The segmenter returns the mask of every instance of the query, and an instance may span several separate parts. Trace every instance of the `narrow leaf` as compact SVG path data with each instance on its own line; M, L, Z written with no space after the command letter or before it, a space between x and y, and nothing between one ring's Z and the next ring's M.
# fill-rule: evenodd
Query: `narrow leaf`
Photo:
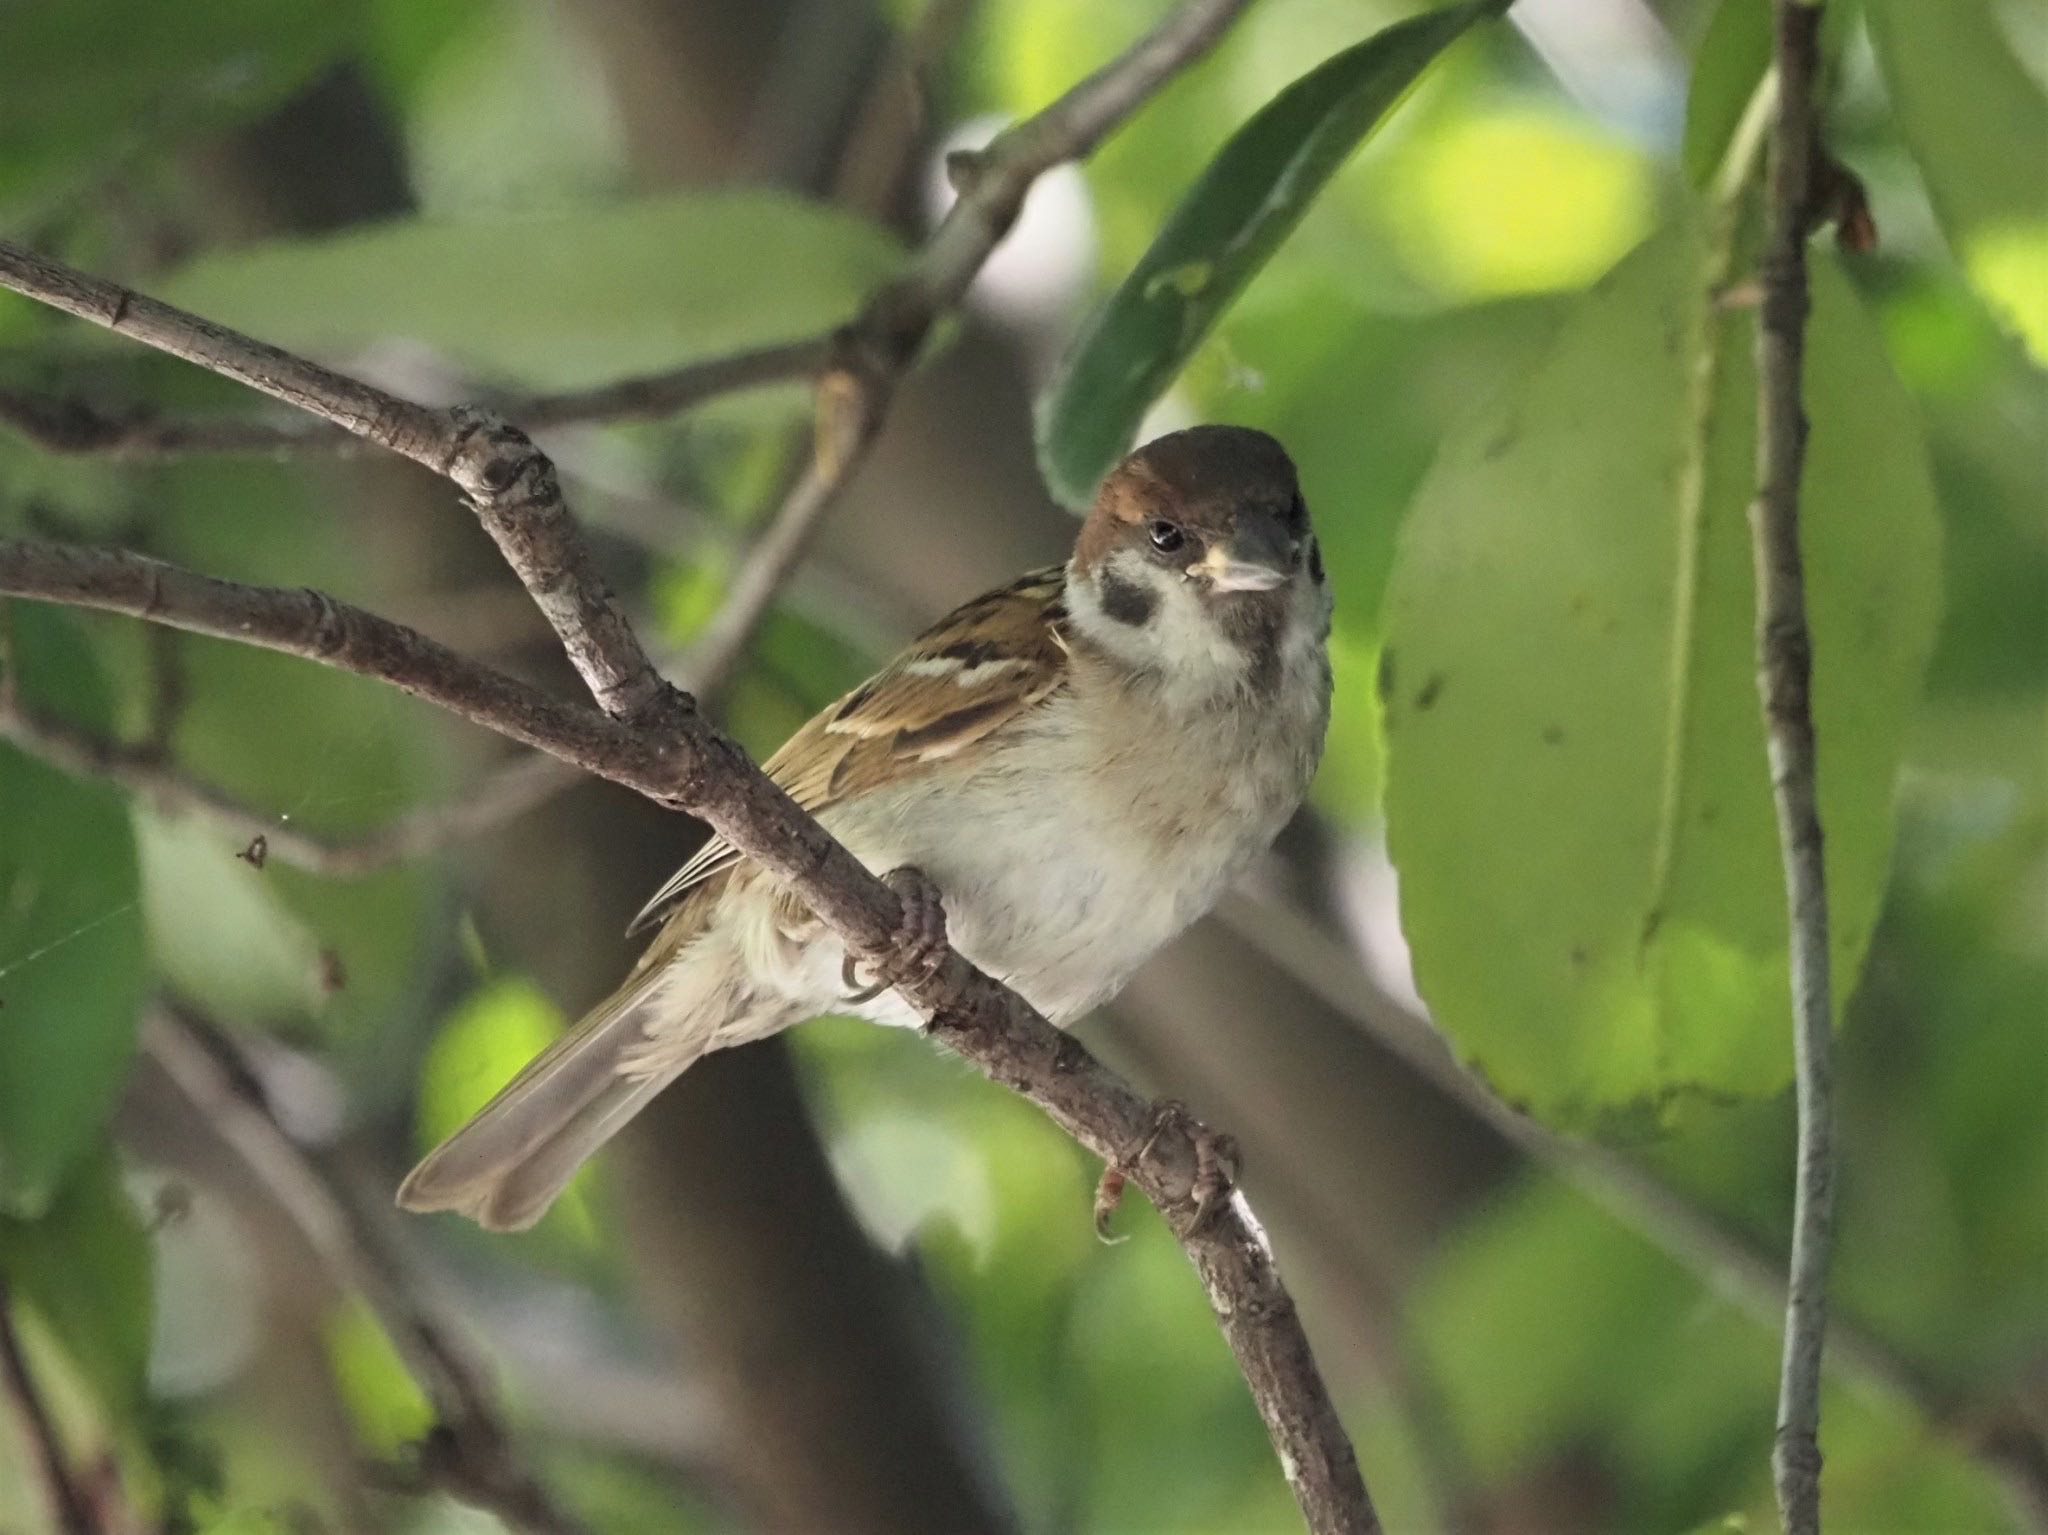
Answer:
M1299 221L1323 186L1439 53L1478 19L1505 11L1506 0L1473 0L1404 21L1329 59L1282 91L1232 136L1177 207L1144 257L1077 337L1037 416L1040 469L1056 497L1070 506L1086 503L1102 475L1129 446L1145 413L1219 318Z
M1689 181L1698 189L1706 189L1726 152L1750 100L1771 62L1770 0L1721 0L1698 46L1688 95L1680 162Z

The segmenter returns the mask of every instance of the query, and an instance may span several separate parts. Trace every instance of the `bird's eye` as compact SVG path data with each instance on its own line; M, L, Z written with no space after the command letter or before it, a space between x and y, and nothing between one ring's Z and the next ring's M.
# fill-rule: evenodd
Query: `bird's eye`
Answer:
M1148 533L1153 547L1161 553L1172 553L1182 548L1185 542L1185 534L1177 524L1166 520L1158 520L1151 523Z

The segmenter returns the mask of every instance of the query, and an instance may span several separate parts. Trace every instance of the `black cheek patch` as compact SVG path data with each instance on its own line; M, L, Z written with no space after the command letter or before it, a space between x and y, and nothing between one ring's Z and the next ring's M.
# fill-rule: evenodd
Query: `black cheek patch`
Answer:
M1315 583L1319 585L1323 584L1326 578L1326 573L1318 542L1312 536L1308 542L1308 563L1310 575Z
M1112 572L1104 571L1098 579L1099 594L1104 613L1114 621L1133 627L1143 626L1150 620L1156 604L1154 596L1142 587Z

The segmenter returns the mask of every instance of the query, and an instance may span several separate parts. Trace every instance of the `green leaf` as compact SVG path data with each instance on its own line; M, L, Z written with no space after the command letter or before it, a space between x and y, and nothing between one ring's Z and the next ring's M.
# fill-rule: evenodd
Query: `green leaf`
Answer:
M1871 37L1901 131L1920 169L1937 216L1969 279L2024 339L2037 362L2048 362L2048 177L2042 174L2040 146L2048 143L2048 94L2021 63L1988 2L1976 0L1929 6L1924 0L1867 0Z
M374 1312L357 1296L347 1297L326 1324L324 1342L335 1386L355 1430L358 1443L373 1456L396 1459L408 1446L424 1438L434 1425L436 1413Z
M1079 334L1037 413L1040 466L1055 496L1070 506L1085 504L1101 477L1132 441L1144 414L1226 309L1299 221L1321 188L1440 52L1478 19L1505 10L1504 0L1475 0L1406 20L1331 58L1285 89L1232 136L1177 207L1143 258Z
M736 190L674 194L538 214L455 220L410 219L322 238L274 244L204 256L162 287L162 297L282 346L331 356L397 338L423 343L484 374L549 387L576 387L628 372L670 367L717 351L792 338L842 321L898 258L897 246L875 226L849 215L778 193Z
M165 5L156 0L68 0L62 5L13 4L5 7L5 46L0 48L0 207L110 173L125 154L162 153L193 133L219 129L268 109L308 80L357 32L360 7L350 1L310 6L271 0L216 0L204 6Z
M1721 0L1698 46L1688 96L1680 162L1691 185L1704 191L1712 180L1755 91L1771 61L1772 44L1769 0Z
M110 1416L132 1422L144 1403L152 1317L152 1269L150 1241L122 1184L112 1151L102 1150L79 1169L41 1216L29 1221L0 1215L0 1271L11 1294L35 1310Z
M45 1209L76 1159L96 1140L116 1101L130 1060L146 984L135 851L123 800L106 786L74 780L0 743L0 1210L31 1217ZM11 604L20 687L29 706L102 731L110 719L106 693L85 644L68 619L49 607Z
M1388 827L1419 984L1440 1025L1505 1096L1558 1123L1644 1129L1692 1098L1771 1093L1790 1073L1782 879L1753 674L1751 557L1744 512L1754 488L1750 315L1725 314L1710 412L1687 396L1706 306L1699 238L1683 226L1656 238L1593 292L1531 375L1450 437L1408 516L1391 584L1382 686L1389 754ZM1807 382L1813 426L1802 504L1816 663L1815 700L1838 1003L1852 992L1876 915L1890 853L1893 781L1934 632L1940 582L1934 500L1917 418L1844 277L1818 258ZM1689 474L1701 491L1688 512Z

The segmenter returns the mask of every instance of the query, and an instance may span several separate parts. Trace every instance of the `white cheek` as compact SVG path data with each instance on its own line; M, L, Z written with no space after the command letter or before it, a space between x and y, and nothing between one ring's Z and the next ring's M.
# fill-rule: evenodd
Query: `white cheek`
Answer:
M1249 664L1243 650L1230 640L1205 607L1197 585L1178 571L1161 566L1136 551L1122 550L1108 558L1106 573L1144 591L1154 606L1145 624L1122 623L1104 612L1094 583L1082 580L1069 581L1068 605L1077 629L1097 646L1131 665L1157 673L1169 688L1204 697L1237 685Z

